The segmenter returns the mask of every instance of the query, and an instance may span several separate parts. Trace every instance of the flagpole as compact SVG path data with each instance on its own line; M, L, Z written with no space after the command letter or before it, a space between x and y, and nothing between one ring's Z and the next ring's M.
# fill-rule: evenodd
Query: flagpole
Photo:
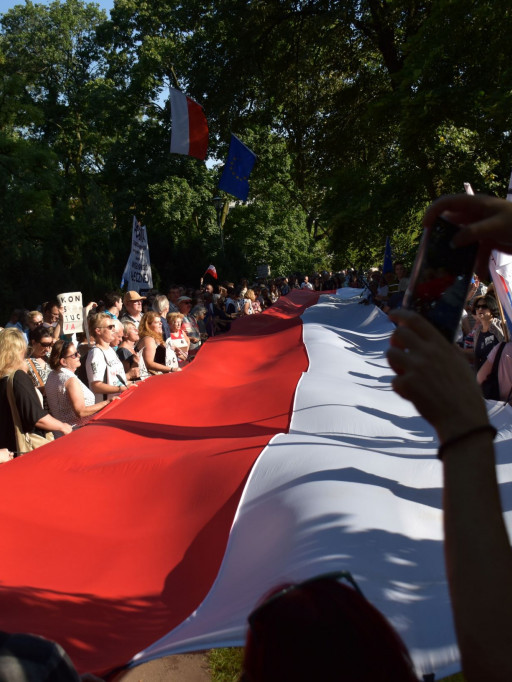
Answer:
M495 295L495 300L497 301L502 325L502 329L504 336L505 342L508 342L510 339L507 323L504 314L501 302L498 296L496 291L494 291Z
M181 91L181 88L173 65L171 63L170 70L175 82L176 88L177 89Z

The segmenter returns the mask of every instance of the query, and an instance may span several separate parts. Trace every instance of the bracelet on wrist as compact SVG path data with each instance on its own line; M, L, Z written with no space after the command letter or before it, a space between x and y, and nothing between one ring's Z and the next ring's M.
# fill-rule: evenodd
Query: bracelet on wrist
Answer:
M461 434L448 439L438 447L438 459L442 461L446 450L452 446L464 440L477 434L487 432L492 435L492 439L494 439L497 433L497 429L490 424L485 424L473 428Z

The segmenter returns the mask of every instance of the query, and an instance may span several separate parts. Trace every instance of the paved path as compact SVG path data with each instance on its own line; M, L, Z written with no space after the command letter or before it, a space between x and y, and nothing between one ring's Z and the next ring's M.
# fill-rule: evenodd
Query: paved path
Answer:
M137 667L116 677L116 682L211 682L211 677L208 670L208 662L206 653L194 653L171 656L153 661L152 661Z

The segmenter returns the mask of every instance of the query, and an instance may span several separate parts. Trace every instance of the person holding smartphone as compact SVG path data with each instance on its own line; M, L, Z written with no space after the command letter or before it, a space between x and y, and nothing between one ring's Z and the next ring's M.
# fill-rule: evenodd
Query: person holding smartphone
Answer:
M445 560L457 636L466 680L491 682L512 680L512 620L512 552L503 517L495 468L493 440L496 431L489 422L486 406L472 370L461 353L424 318L412 311L403 309L390 312L390 318L397 324L388 353L388 362L397 375L393 380L393 389L404 398L412 401L420 413L435 427L439 439L444 478L444 499ZM442 198L429 207L424 218L424 226L430 229L439 214L464 227L453 238L454 248L478 242L477 271L486 272L491 248L512 254L512 204L492 197L457 195Z

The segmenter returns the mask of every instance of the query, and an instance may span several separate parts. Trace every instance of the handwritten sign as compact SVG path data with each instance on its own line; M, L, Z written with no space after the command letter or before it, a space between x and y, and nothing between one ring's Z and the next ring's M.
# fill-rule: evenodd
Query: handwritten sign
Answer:
M59 301L60 305L63 309L63 334L71 334L83 331L83 315L82 292L72 292L70 293L59 294L57 297Z

